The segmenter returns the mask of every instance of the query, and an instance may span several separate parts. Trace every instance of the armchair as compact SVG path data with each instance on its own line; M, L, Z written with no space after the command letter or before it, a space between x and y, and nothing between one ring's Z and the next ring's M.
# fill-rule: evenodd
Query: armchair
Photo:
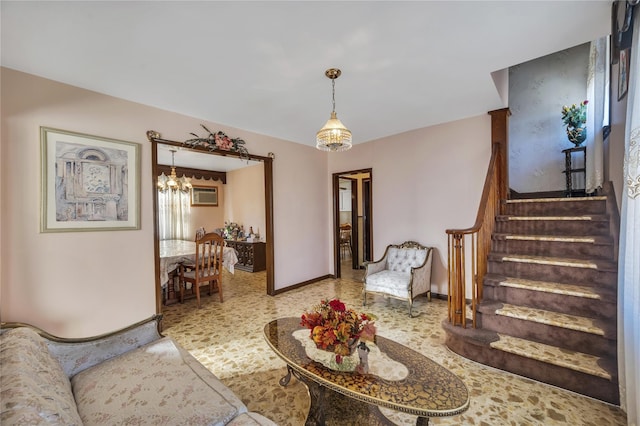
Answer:
M407 300L409 304L409 316L412 317L412 310L413 300L420 295L427 294L429 302L431 298L431 277L432 255L433 249L412 241L407 241L399 245L388 245L381 260L373 262L367 262L364 280L363 295L363 307L367 303L367 293L373 293L402 300Z

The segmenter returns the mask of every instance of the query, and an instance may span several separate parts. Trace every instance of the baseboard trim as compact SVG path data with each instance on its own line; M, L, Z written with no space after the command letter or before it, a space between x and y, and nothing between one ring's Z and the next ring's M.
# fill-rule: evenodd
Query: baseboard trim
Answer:
M325 275L302 282L288 286L284 288L275 290L274 292L274 296L280 294L285 293L288 291L304 287L311 284L327 279L331 278L335 278L335 276L330 274Z

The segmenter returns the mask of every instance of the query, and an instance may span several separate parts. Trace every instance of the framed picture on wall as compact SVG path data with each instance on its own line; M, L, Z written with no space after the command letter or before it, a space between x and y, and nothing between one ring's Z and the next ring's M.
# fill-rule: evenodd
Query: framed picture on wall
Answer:
M41 232L128 230L140 229L140 144L44 127L41 128Z
M218 206L218 186L193 186L191 193L191 206Z
M630 48L620 50L619 54L618 73L618 101L622 100L626 96L628 89L628 85L630 58Z

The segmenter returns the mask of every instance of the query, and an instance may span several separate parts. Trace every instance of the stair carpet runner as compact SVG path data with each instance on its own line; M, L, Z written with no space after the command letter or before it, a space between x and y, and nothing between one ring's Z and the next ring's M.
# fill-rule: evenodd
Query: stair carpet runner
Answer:
M492 355L494 366L612 403L618 404L616 306L617 268L606 208L606 196L596 197L505 200L505 215L497 217L483 290L483 299L478 308L479 327L484 333L493 332L489 345L493 350L503 352L500 356Z

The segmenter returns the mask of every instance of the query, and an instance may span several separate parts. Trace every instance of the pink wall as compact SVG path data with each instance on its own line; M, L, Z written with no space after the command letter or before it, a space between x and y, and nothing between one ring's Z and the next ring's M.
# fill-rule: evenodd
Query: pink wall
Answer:
M250 153L265 156L270 152L275 153L274 170L275 285L277 289L327 274L329 261L329 235L325 232L328 214L322 207L327 200L326 154L307 146L235 129L108 96L8 69L1 68L1 107L2 166L0 170L1 243L0 276L0 314L2 321L21 321L31 323L59 336L82 337L114 330L150 316L155 312L152 199L154 188L151 173L151 145L146 138L146 130L157 130L167 139L184 140L191 131L197 131L201 123L245 140ZM40 149L39 126L44 126L139 143L141 147L141 229L137 231L40 233ZM305 229L305 239L292 230Z
M490 156L490 115L483 115L463 120L408 132L356 146L348 152L330 156L329 174L372 167L373 236L374 254L375 261L382 256L387 245L412 240L436 248L432 281L432 292L447 294L447 244L446 229L471 227L474 222ZM327 202L327 209L331 212L331 203Z
M225 205L224 221L232 221L244 227L245 232L249 232L251 226L255 232L259 230L261 238L264 242L266 225L265 214L265 207L264 168L263 164L238 169L227 173L227 185L225 185L225 194L228 202Z
M446 294L446 228L470 226L474 220L489 156L490 118L484 115L402 134L357 146L348 152L327 154L308 146L235 129L85 90L2 68L2 135L0 179L0 251L0 313L2 321L21 321L31 323L60 336L84 337L116 329L152 315L155 311L152 197L155 193L151 173L151 145L146 139L146 130L158 130L166 139L183 140L202 123L245 140L250 153L265 156L274 152L274 214L275 290L333 273L331 173L367 168L373 168L374 254L379 258L387 244L412 239L437 248L432 291ZM40 165L39 126L45 126L140 143L142 149L141 170L141 229L137 231L64 233L39 233Z

